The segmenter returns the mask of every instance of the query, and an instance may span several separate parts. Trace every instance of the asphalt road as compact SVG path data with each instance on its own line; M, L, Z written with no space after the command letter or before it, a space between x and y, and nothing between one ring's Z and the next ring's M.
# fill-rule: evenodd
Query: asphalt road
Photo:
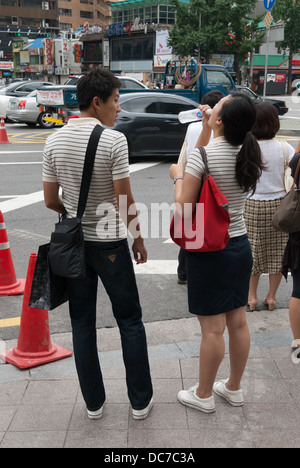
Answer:
M145 322L160 321L188 317L186 286L178 285L176 275L178 247L170 242L168 230L171 214L169 207L173 202L173 185L169 178L169 165L175 161L169 158L153 159L134 161L131 165L131 183L135 199L141 212L140 218L148 252L148 264L136 266L137 279ZM45 139L53 130L30 128L25 125L14 124L5 124L10 144L0 144L0 209L3 213L17 278L25 278L30 254L38 251L38 246L49 241L49 237L57 218L56 214L45 208L42 196L42 152ZM20 319L22 308L23 296L0 297L0 341L18 338L19 326L11 326L11 322L4 322L3 319ZM98 307L98 320L97 324L99 328L116 326L109 301L101 284L99 284ZM49 313L51 333L62 333L71 331L67 304ZM285 139L295 147L299 138L300 123L295 112L295 120L284 119L279 138ZM278 307L283 308L287 307L291 291L291 280L287 284L282 281L278 295ZM267 290L267 276L261 278L259 289L262 300Z

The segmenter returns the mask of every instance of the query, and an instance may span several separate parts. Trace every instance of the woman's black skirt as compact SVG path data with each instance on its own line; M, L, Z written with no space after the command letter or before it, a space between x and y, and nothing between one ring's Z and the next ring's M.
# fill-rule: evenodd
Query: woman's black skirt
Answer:
M226 247L220 251L206 253L198 252L187 252L187 272L188 294L189 311L193 314L205 316L217 315L228 312L234 309L247 305L248 301L249 284L252 266L253 262L250 243L246 234L242 236L231 238Z

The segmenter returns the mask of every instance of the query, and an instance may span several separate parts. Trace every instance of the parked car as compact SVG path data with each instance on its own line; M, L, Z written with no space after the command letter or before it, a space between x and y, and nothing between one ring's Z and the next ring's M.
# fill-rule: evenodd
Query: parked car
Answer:
M269 102L275 106L278 112L278 115L283 115L287 113L289 109L286 106L286 102L282 100L273 99L269 98L264 99ZM263 98L259 96L249 88L244 86L236 86L237 90L237 91L242 92L246 94L252 99L256 102L263 102Z
M113 128L123 133L127 138L129 149L129 153L131 157L146 156L175 156L179 155L188 124L181 124L178 119L179 112L189 110L197 107L197 104L192 100L176 95L166 95L163 93L149 91L148 93L141 92L125 94L121 95L119 101L121 109L116 123Z
M34 90L40 87L49 86L53 86L53 83L44 81L26 81L24 82L18 82L12 83L0 89L0 115L6 119L6 115L9 101L12 97L21 97L26 96Z
M8 105L7 114L7 119L14 122L21 123L26 123L28 126L33 127L38 124L41 128L53 128L56 124L53 122L48 121L43 118L47 117L51 117L51 115L44 111L41 111L38 105L36 100L37 90L34 90L26 96L17 98L10 98Z
M117 76L117 78L121 81L122 87L121 85L121 89L135 89L146 88L146 86L141 82L133 78L125 76ZM67 85L76 85L79 79L82 75L71 75L64 84Z

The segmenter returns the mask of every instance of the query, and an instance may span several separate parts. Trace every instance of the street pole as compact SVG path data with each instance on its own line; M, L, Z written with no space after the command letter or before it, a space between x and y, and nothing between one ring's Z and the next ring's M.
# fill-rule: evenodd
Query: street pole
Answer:
M270 30L270 28L268 28L267 31L267 39L266 48L265 65L264 79L263 96L263 101L265 101L266 95L267 74L268 64L269 46Z

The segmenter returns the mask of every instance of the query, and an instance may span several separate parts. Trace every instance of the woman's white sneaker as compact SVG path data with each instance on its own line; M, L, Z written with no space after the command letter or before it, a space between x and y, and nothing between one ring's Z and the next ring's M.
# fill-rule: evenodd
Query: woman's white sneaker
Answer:
M241 390L232 391L227 389L225 384L227 383L228 379L226 380L221 380L217 382L214 383L213 387L213 391L218 395L226 399L231 405L236 407L243 406L244 402L242 390L240 389Z
M178 398L179 402L183 404L192 408L197 409L205 413L210 413L215 412L215 405L213 396L204 399L200 398L196 395L196 391L198 387L198 383L196 385L187 390L181 390L178 394Z

